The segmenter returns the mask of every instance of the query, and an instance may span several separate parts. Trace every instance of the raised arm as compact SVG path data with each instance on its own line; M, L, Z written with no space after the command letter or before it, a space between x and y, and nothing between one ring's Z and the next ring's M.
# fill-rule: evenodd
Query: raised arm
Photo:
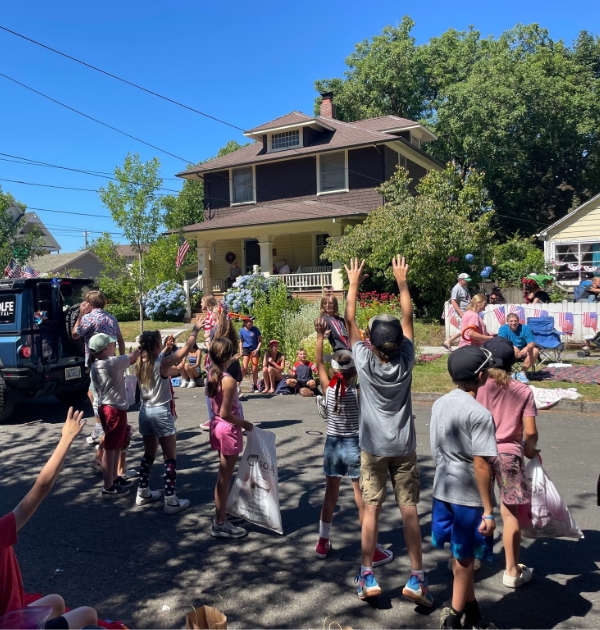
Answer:
M119 351L119 355L125 355L126 353L125 341L121 332L120 331L117 335L117 342Z
M404 257L397 255L392 261L393 272L399 290L402 315L401 324L405 338L414 341L414 333L413 306L407 282L407 276L409 268Z
M61 438L55 450L39 474L33 487L13 511L16 522L16 530L19 531L31 517L44 499L52 489L61 470L72 443L81 432L86 423L83 417L83 411L74 412L72 406L68 412L67 418L62 430Z
M317 335L316 346L315 361L317 365L319 380L324 397L328 388L329 378L324 362L323 355L323 349L325 336L325 332L327 328L327 324L325 320L321 318L315 320L314 324Z
M358 289L362 281L367 277L362 274L365 263L364 259L359 265L358 257L350 260L350 267L344 266L348 277L349 285L346 301L346 305L344 318L351 345L361 341L360 331L356 322L356 305Z
M71 332L72 334L72 338L75 339L79 338L80 336L77 330L79 327L83 316L89 313L93 310L92 306L88 302L83 302L80 306L79 313Z
M191 333L183 347L171 354L163 357L161 364L161 374L164 378L169 375L169 369L179 363L182 359L188 355L196 341L198 333L200 329L199 318L198 318L195 323Z

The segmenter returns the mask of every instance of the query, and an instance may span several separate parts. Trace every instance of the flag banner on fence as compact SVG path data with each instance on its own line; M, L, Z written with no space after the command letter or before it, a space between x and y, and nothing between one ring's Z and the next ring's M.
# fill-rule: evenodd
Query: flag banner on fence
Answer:
M21 269L14 259L12 259L8 264L4 270L4 276L8 278L17 278L21 277Z
M546 310L538 309L534 309L534 317L548 317L548 311Z
M455 309L450 305L448 309L448 319L451 325L458 329L460 329L460 324L457 318Z
M561 330L563 334L572 335L574 331L574 324L573 313L567 312L559 312L559 325Z
M185 240L182 245L178 249L176 259L176 268L178 272L183 263L190 247L189 241Z
M509 313L515 313L518 315L519 321L521 324L525 324L525 314L524 309L521 305L510 305L509 309Z
M505 307L501 306L494 309L494 313L500 325L504 325L506 322L506 316Z
M588 328L592 328L596 333L597 329L597 313L593 312L584 312L583 315L583 325Z
M26 265L21 269L22 277L27 278L36 278L40 276L40 274L35 270L31 267L27 265Z

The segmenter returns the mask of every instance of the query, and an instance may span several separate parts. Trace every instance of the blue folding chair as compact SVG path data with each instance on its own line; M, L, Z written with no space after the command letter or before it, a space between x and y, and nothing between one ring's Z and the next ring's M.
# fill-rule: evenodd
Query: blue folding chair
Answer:
M561 363L561 354L564 349L564 344L561 339L561 333L555 329L554 317L532 317L527 319L527 324L530 328L534 336L534 342L540 353L539 360L539 364L554 362Z

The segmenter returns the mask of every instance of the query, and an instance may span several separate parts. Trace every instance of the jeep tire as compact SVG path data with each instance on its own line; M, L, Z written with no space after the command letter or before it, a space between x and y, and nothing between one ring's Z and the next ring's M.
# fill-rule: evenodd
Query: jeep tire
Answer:
M9 391L4 380L0 376L0 423L4 422L9 418L13 411L15 406L15 401L13 397L9 395Z
M88 388L84 389L59 393L55 394L57 399L62 403L68 405L75 405L87 399L88 395Z

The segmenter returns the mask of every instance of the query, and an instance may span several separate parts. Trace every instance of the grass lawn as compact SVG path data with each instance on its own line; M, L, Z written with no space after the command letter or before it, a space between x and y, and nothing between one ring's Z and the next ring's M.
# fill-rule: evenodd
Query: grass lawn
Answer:
M119 322L119 325L124 338L127 341L133 341L139 335L140 329L139 321L133 321L131 322ZM181 322L175 322L167 321L163 322L159 321L144 320L144 330L153 330L171 328L185 327L186 325Z
M445 331L444 326L434 323L424 323L419 320L415 320L414 324L415 340L417 345L422 346L439 346L445 339Z
M412 391L417 392L436 392L445 393L451 391L454 387L447 371L447 354L438 359L428 362L421 362L417 363L413 371L413 380ZM600 401L600 387L594 384L590 385L586 384L548 381L535 381L531 383L536 387L543 388L576 388L579 393L583 395L583 400L587 402L593 402Z

